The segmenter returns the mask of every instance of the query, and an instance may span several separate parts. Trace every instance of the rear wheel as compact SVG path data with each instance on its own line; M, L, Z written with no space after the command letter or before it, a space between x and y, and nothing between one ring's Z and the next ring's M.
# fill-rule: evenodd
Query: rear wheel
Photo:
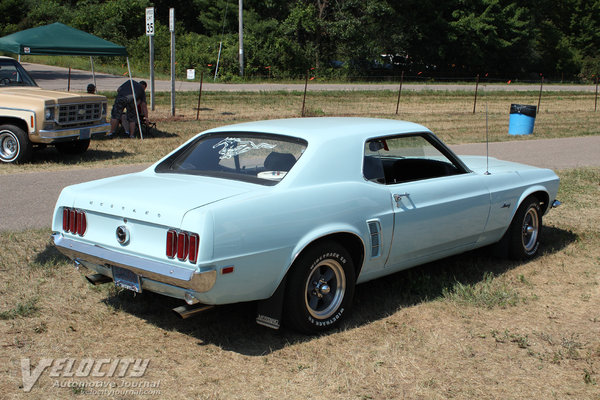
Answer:
M26 161L31 157L32 145L26 133L19 127L12 125L0 125L0 161L7 163L21 163Z
M83 140L76 140L67 142L57 143L56 147L58 151L64 154L81 154L85 152L88 148L90 143L90 139Z
M288 279L285 306L285 320L291 328L306 333L317 333L335 327L349 313L353 298L355 283L355 272L352 260L345 248L336 242L329 241L315 245L300 256L293 266Z

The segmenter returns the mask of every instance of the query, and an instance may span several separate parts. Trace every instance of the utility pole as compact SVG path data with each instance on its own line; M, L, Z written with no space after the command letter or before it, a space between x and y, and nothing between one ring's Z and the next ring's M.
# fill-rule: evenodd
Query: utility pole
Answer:
M243 35L243 0L239 0L239 56L240 72L240 76L244 76L244 58Z
M169 29L171 33L171 116L175 116L175 9L170 7L169 12Z

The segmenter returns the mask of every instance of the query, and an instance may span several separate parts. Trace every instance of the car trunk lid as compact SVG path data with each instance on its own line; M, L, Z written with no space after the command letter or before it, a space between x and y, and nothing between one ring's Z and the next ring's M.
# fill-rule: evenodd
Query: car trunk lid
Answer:
M241 182L231 181L198 176L178 174L161 174L143 172L80 184L86 190L79 190L77 197L74 201L74 207L126 219L134 219L150 223L178 228L187 211L200 207L234 196L242 194L250 190L252 185Z

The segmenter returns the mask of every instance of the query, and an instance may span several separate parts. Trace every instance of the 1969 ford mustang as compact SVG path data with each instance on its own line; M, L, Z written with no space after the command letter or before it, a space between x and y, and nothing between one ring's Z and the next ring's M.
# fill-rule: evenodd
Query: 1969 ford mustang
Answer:
M550 170L482 157L458 157L424 126L402 121L359 118L306 118L243 123L209 130L199 134L143 172L93 181L64 188L57 202L53 218L53 243L97 284L111 281L134 292L149 291L185 300L176 310L184 317L208 306L258 300L257 323L274 328L284 325L311 334L338 325L350 311L355 285L417 265L494 243L511 258L528 259L537 255L542 229L542 215L554 206L560 178Z

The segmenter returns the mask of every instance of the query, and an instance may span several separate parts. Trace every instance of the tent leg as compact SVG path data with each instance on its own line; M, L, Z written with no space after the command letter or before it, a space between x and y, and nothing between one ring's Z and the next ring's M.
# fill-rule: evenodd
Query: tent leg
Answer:
M94 69L94 63L93 58L94 57L90 56L91 70L93 78L93 83L96 90L97 91L96 79Z
M137 100L135 94L131 72L129 60L128 56L127 58L127 62L129 78L131 86L136 114L138 125L140 132L140 137L143 141L143 135L142 128L137 105Z

